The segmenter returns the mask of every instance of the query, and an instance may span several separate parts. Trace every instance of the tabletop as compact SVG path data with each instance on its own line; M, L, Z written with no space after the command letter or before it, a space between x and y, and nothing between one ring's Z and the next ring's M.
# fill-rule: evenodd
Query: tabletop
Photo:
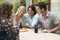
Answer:
M37 34L36 32L35 34L34 29L27 29L27 31L23 32L19 32L19 39L22 40L60 40L60 35L52 33L42 33L39 29Z

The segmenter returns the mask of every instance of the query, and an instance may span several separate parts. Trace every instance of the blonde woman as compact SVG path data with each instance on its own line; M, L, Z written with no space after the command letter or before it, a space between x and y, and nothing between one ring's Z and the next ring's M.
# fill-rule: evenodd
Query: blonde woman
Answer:
M17 26L21 21L23 26L24 24L24 18L25 10L26 10L24 6L20 6L17 11L16 14L16 18Z

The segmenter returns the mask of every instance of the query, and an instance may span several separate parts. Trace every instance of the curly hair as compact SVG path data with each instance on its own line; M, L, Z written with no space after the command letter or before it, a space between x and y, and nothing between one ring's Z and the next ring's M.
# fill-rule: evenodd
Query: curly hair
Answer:
M37 12L36 9L34 5L30 5L28 8L28 12L30 7L34 13L34 16Z
M13 5L9 3L2 3L0 6L0 13L1 15L0 16L6 18L10 18L11 12L12 14L11 10L13 9Z

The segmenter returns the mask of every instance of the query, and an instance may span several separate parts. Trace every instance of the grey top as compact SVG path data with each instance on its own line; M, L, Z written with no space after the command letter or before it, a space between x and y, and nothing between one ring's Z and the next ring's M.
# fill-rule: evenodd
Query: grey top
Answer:
M48 11L46 17L47 17L46 20L44 16L42 16L42 13L39 18L39 22L41 22L43 27L41 28L44 29L50 30L56 27L54 26L59 23L59 21L56 15L51 12Z

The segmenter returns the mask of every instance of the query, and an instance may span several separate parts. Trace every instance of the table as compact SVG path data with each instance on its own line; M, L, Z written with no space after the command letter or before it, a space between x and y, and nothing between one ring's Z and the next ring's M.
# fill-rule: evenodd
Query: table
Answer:
M60 35L52 33L41 33L40 29L39 31L38 29L38 33L34 33L34 29L26 29L29 31L25 32L19 32L19 39L22 40L60 40Z

